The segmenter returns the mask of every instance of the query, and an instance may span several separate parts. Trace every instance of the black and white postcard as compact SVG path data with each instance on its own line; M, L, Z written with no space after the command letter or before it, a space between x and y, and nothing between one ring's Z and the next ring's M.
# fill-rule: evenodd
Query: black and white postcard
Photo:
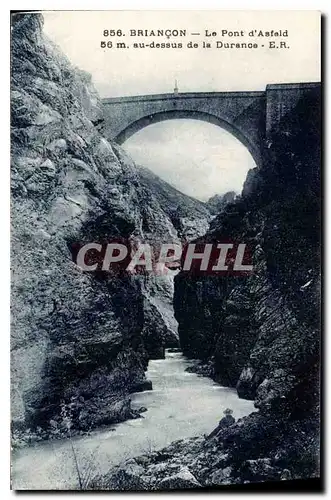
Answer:
M321 13L316 11L73 11L11 12L11 418L11 486L13 490L208 491L231 491L269 484L273 489L314 484L320 479L320 271Z

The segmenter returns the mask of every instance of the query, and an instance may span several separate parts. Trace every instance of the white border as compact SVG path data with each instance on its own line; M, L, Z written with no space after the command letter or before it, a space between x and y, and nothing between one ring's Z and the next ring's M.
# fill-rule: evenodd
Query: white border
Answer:
M32 0L28 2L21 0L15 0L7 4L7 8L13 9L52 10L239 10L320 10L327 13L329 0L302 0L299 2L292 0L280 0L273 2L266 2L262 0L229 0L190 0L190 2L183 0L165 0L161 1L151 0L118 0L97 0L93 1L89 0Z
M2 72L0 81L1 85L1 152L0 205L1 237L0 254L1 272L0 287L1 329L0 365L1 369L0 385L1 389L0 398L1 405L0 416L0 442L1 446L0 479L0 490L2 499L12 498L13 492L9 491L9 327L9 174L10 151L9 134L9 39L10 35L9 22L9 10L162 10L319 10L328 18L331 10L330 0L309 0L297 2L290 0L280 0L273 2L268 2L260 0L214 0L170 0L164 1L142 0L138 2L134 0L82 0L78 1L68 0L45 0L17 1L3 2L1 6L0 27L1 66ZM327 199L331 193L330 179L327 152L324 153L324 178L325 182L326 210L324 219L325 229L324 243L329 248L330 231L327 222L330 218L330 204ZM329 378L330 372L327 368L327 362L330 358L330 343L326 340L329 332L327 318L325 318L324 351L325 364L324 369L324 386L330 387ZM326 286L330 283L331 274L327 266L328 251L325 252ZM328 56L324 62L325 68L324 81L325 85L329 79ZM329 407L329 400L324 402L324 421L328 423ZM329 40L326 34L325 26L324 52L330 54ZM326 132L324 140L324 147L331 143L330 131ZM325 119L328 114L329 104L325 94ZM326 455L330 444L327 438L323 446ZM29 497L46 498L47 494L33 494ZM244 496L242 494L221 495L231 498ZM326 487L328 485L327 463L325 464ZM85 494L85 498L95 498L95 493ZM329 304L324 296L325 309L327 313ZM285 495L278 494L282 498L290 498L291 494ZM173 497L180 498L181 494L173 494ZM123 498L128 495L122 493L119 498ZM324 24L329 25L329 18ZM156 496L149 494L150 498ZM208 493L201 495L206 497ZM327 390L324 395L326 399Z

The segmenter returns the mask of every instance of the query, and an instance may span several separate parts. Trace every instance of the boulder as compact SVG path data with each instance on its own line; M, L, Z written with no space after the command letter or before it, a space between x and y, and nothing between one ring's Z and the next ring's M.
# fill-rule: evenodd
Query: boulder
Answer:
M241 469L241 475L243 479L250 482L267 481L275 480L280 478L280 469L271 465L271 458L260 458L255 460L247 460L242 464Z
M152 383L151 381L146 379L142 379L142 380L136 382L132 387L132 392L141 392L145 391L152 390ZM145 411L144 409L143 411Z
M292 479L292 475L289 469L283 469L283 471L282 471L280 476L280 480L290 480Z
M157 489L164 490L175 490L195 488L200 488L201 484L197 480L194 475L190 472L188 468L181 468L183 469L176 474L166 477L160 481L157 485Z
M149 410L145 407L143 406L138 409L138 413L143 413Z
M214 472L208 481L208 484L211 485L216 486L224 484L226 481L228 485L229 484L229 480L231 476L232 471L232 467L229 466L223 469L220 469Z
M108 483L108 489L120 490L127 491L139 491L148 489L148 483L142 476L144 472L144 468L136 463L134 460L131 460L125 464L117 469L110 477Z

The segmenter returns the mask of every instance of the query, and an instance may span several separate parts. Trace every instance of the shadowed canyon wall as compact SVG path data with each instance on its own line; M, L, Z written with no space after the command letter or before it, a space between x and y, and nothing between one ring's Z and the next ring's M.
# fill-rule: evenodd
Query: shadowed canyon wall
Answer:
M61 52L42 32L43 18L38 14L13 15L12 40L12 85L11 108L12 134L12 354L12 417L15 424L22 427L47 426L50 420L58 422L68 410L75 427L86 429L97 425L119 421L132 416L128 394L133 391L150 387L144 373L150 356L161 356L164 345L177 343L176 323L169 312L173 283L171 279L150 280L146 277L125 274L113 277L80 271L73 260L76 244L110 241L119 237L131 241L160 242L179 241L186 226L194 226L194 220L204 218L204 231L208 225L209 212L202 204L176 192L171 186L163 183L163 195L159 196L158 178L149 179L117 145L111 144L101 136L93 124L100 118L102 105L88 75L73 66ZM203 233L194 231L194 237ZM186 225L184 215L190 220Z
M175 280L175 311L179 326L180 342L185 353L208 362L211 374L224 385L236 386L240 397L256 398L257 407L287 406L294 412L317 404L319 344L320 208L320 89L315 86L306 92L269 132L265 147L263 167L249 172L241 198L227 205L212 222L206 236L197 241L211 242L222 241L246 242L253 256L254 270L251 276L223 277L195 277L180 273Z

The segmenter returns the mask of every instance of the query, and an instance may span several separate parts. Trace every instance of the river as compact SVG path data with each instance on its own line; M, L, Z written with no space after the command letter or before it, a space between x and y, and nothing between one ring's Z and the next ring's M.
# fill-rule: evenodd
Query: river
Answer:
M153 382L153 390L132 394L132 407L137 409L144 405L148 410L141 418L124 422L105 429L93 431L90 435L76 437L71 440L67 439L46 441L15 451L12 455L12 489L74 489L79 487L72 444L75 451L79 468L83 476L88 475L104 474L113 466L129 458L155 450L167 445L176 440L204 433L210 433L216 426L226 408L231 408L236 419L246 415L254 411L254 402L246 400L239 399L235 390L219 386L210 379L184 370L191 364L180 352L166 352L165 360L153 360L149 362L147 377Z

